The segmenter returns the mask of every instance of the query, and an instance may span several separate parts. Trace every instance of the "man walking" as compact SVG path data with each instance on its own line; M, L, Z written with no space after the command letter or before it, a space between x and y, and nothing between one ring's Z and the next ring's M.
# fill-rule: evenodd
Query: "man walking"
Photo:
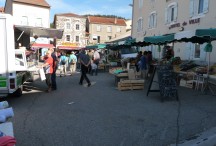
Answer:
M79 56L80 61L81 65L81 75L79 84L82 85L83 83L84 78L88 84L88 87L91 86L90 80L88 78L86 74L88 70L88 66L90 65L90 60L88 56L86 54L85 50L82 50Z
M69 64L71 75L72 77L73 73L75 73L76 69L77 58L74 52L75 51L72 51L70 56L69 59Z

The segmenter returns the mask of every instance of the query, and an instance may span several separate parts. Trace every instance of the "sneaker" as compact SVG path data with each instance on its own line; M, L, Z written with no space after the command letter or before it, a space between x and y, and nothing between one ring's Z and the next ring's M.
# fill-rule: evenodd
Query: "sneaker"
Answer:
M79 81L79 85L82 85L81 81L80 83Z
M91 85L91 83L88 83L88 87L92 86Z

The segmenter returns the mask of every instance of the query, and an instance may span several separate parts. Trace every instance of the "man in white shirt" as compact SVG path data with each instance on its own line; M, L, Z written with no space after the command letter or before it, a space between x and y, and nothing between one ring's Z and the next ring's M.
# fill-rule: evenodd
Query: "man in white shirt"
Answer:
M97 50L98 49L94 49L93 60L93 61L97 66L95 73L97 76L98 71L98 67L100 59L100 55Z

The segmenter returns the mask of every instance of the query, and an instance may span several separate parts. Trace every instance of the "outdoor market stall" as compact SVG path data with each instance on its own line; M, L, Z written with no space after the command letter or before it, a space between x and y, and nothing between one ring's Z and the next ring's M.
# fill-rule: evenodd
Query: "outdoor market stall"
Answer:
M207 89L209 86L209 79L210 59L210 53L212 50L211 40L212 41L214 41L216 38L216 29L197 29L193 31L187 31L174 34L171 34L160 36L145 37L144 40L145 42L150 43L156 45L163 45L167 43L182 42L189 42L202 44L204 43L208 43L205 48L205 51L209 53L208 67L207 68L205 85L206 85L204 89L203 90ZM200 79L198 75L195 80ZM195 72L194 74L196 74ZM193 79L195 79L194 77Z

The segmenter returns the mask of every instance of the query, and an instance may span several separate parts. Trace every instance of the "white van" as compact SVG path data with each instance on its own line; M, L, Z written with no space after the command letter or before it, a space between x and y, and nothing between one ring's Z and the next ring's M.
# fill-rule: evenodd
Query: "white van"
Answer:
M123 59L126 58L136 58L137 54L137 48L133 46L131 47L132 46L127 46L124 48L120 49L121 58Z
M22 86L24 82L28 80L31 76L31 74L28 70L26 58L25 50L19 49L15 49L14 31L13 18L10 14L0 14L0 56L1 54L0 61L0 97L4 97L8 95L9 94L15 93L16 96L21 96L22 94Z

